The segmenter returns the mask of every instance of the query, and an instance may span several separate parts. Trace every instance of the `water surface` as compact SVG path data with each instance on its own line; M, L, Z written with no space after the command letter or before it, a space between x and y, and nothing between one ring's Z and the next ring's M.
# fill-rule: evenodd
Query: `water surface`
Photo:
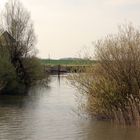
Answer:
M39 86L34 88L30 91L28 96L4 96L0 97L0 140L140 140L140 129L133 127L125 127L117 125L114 125L108 122L104 122L93 120L89 118L84 116L80 116L75 112L77 108L77 104L75 98L76 90L70 86L66 82L66 75L59 77L55 76L51 76L51 82L48 88L44 88Z

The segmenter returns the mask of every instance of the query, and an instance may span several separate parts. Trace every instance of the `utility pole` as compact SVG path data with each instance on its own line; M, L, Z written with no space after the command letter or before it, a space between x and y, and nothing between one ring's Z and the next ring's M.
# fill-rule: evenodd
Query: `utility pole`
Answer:
M49 62L48 60L49 64L51 64L50 54L49 53L48 58Z

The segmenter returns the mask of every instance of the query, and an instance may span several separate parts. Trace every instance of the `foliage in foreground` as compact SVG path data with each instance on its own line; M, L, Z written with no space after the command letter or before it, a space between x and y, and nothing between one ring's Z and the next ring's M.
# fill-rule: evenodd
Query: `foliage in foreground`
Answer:
M117 35L112 35L108 36L104 39L97 42L96 45L96 59L98 60L98 64L97 64L86 71L83 75L79 74L75 75L69 77L69 79L73 85L77 87L86 98L86 108L88 112L98 118L102 118L109 119L125 124L132 124L139 125L140 117L140 31L136 29L131 25L127 25L125 26L121 26Z
M18 74L20 73L17 73L16 68L11 62L11 59L9 54L8 51L7 52L5 48L3 52L1 46L0 48L0 89L1 93L8 94L23 94L27 91L29 87L35 84L36 84L36 82L45 78L45 75L43 67L40 62L38 58L34 57L27 58L23 58L22 63L22 64L24 68L25 73L26 71L26 75L24 75L24 79L22 79Z

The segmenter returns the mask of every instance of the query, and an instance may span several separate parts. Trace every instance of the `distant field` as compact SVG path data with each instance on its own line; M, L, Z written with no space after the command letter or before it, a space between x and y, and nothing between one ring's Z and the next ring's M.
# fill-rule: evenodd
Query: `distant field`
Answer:
M95 61L81 59L75 60L54 60L50 59L52 60L46 59L41 59L42 64L51 65L89 65L95 63Z

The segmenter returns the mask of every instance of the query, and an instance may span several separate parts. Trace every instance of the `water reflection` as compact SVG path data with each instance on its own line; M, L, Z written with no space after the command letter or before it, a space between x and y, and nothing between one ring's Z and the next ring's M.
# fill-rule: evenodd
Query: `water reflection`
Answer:
M60 75L59 73L58 75L58 79L59 87L61 83L59 82L61 82Z
M30 90L29 95L25 96L4 96L0 97L0 139L5 140L64 140L139 140L140 136L139 129L131 127L127 127L125 128L121 126L117 126L112 124L108 122L101 122L89 119L91 118L80 117L72 111L76 109L77 105L75 101L75 89L67 85L66 82L65 75L61 76L63 77L53 76L51 78L51 82L48 88L40 87L35 87Z

